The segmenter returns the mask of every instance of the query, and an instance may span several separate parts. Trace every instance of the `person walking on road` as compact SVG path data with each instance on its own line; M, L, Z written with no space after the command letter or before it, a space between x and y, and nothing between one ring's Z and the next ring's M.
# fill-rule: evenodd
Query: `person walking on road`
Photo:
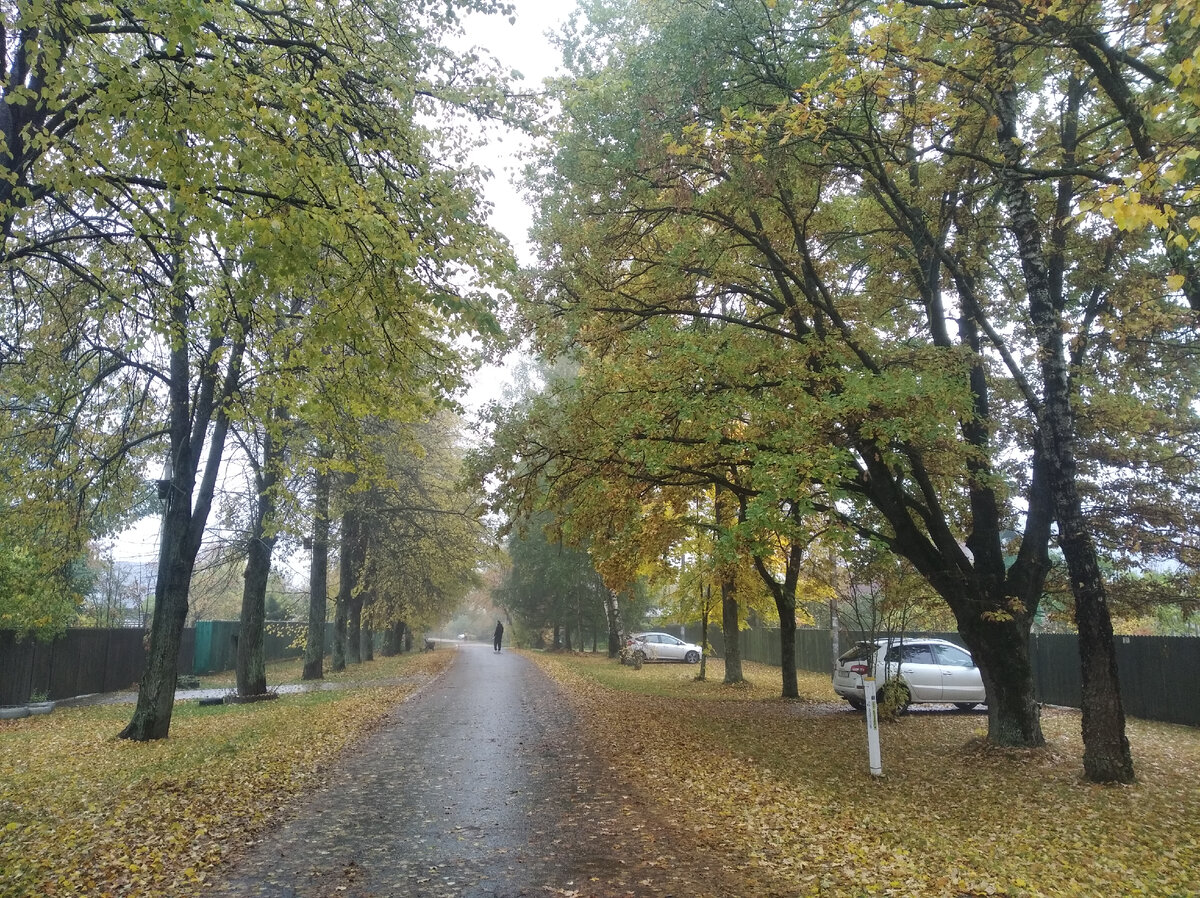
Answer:
M501 648L504 629L501 621L497 620L496 626L493 639L494 649L495 652L500 652Z

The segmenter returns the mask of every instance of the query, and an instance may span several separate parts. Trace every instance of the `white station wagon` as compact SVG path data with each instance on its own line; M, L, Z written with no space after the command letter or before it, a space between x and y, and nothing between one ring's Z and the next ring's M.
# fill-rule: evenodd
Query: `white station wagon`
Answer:
M658 632L631 633L630 643L632 650L642 652L645 661L674 661L692 664L699 662L703 651L701 646L689 643L670 634Z
M987 700L980 672L968 651L946 640L926 637L905 638L894 636L877 639L874 643L861 642L839 656L833 675L833 689L859 711L865 707L863 677L872 673L878 688L894 683L899 692L902 708L912 703L952 703L966 711Z

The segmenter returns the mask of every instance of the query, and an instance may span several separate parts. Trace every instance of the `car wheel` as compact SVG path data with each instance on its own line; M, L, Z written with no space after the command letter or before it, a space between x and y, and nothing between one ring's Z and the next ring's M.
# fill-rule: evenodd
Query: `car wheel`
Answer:
M911 701L911 694L907 686L900 682L890 681L880 687L878 698L882 713L898 716L906 712Z
M978 706L979 702L955 702L955 707L962 711L968 711L972 710Z
M865 710L865 701L855 698L847 698L846 700L854 710L859 711Z
M699 653L695 651L689 651L685 656L684 661L689 664L694 664L699 662L700 658Z

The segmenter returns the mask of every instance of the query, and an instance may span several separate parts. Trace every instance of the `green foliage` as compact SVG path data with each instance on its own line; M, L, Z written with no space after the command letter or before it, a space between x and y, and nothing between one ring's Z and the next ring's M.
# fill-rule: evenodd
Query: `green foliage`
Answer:
M533 643L540 641L543 630L555 630L552 639L558 640L558 628L569 626L580 640L584 637L579 627L586 621L593 631L607 632L604 611L604 602L608 589L586 548L568 545L556 534L556 520L549 512L541 512L529 519L518 522L509 536L506 545L510 565L493 595L493 601L507 612ZM628 626L638 619L638 604L625 602L621 610Z
M1185 636L1195 635L1200 624L1200 594L1194 573L1182 569L1169 572L1127 571L1111 573L1108 581L1109 599L1114 620L1114 629L1122 634ZM1066 573L1060 565L1053 573L1049 583L1052 590L1050 625L1072 629L1074 604L1069 588L1065 581Z
M461 59L443 45L458 27L452 9L405 3L347 7L303 2L283 17L255 4L139 3L84 12L80 5L17 4L6 16L6 49L27 80L5 84L4 101L11 118L0 197L0 255L10 288L0 299L0 311L9 322L0 384L15 425L3 431L18 496L40 481L49 494L72 496L84 511L78 525L93 532L117 524L144 466L158 467L167 401L202 411L213 398L234 422L264 421L277 402L323 432L352 432L361 416L412 406L411 396L442 396L460 386L473 359L460 336L497 337L492 295L512 265L506 245L485 223L477 192L480 173L462 161L470 133L462 118L514 117L499 74L478 58ZM482 1L462 8L498 11L504 6Z
M50 638L72 623L82 600L79 583L74 581L69 570L64 571L60 563L41 557L36 553L20 545L0 545L0 629L13 630L23 635L35 635L41 638Z
M532 468L556 484L622 477L650 489L715 482L739 496L744 543L763 560L773 531L794 549L826 527L901 554L947 605L982 667L1011 677L991 677L991 736L1040 743L1024 641L1035 617L1054 539L1068 562L1082 633L1097 635L1084 651L1113 695L1106 603L1096 548L1133 567L1166 557L1187 563L1200 508L1193 438L1198 426L1194 313L1200 307L1194 245L1173 229L1190 227L1200 171L1190 145L1195 95L1188 63L1193 18L1144 1L1119 6L895 3L886 6L742 1L680 5L658 0L595 0L564 35L569 73L554 84L561 109L529 180L539 199L540 280L529 319L544 352L571 352L583 371L575 403L558 409L562 440L531 441ZM1112 748L1114 780L1133 777L1120 735L1119 702L1088 702L1090 744ZM1088 775L1106 775L1089 751Z
M143 499L142 477L162 477L177 515L164 530L167 544L189 547L172 558L184 574L191 567L216 493L228 432L257 460L255 443L270 436L301 472L333 445L344 459L365 457L366 419L412 421L445 403L500 335L493 309L514 267L508 246L487 224L478 190L483 174L465 160L481 122L518 117L501 72L485 59L448 49L459 30L455 9L507 12L491 0L437 6L418 0L365 5L293 4L283 16L272 5L139 2L123 5L16 3L5 8L3 41L10 76L0 88L0 259L7 289L0 296L3 337L0 505L27 505L34 523L52 501L65 503L75 544L119 526ZM276 462L262 464L271 500L292 512L301 486ZM158 596L155 615L178 626L187 595ZM297 524L285 515L254 535L264 541ZM154 665L174 664L151 651Z

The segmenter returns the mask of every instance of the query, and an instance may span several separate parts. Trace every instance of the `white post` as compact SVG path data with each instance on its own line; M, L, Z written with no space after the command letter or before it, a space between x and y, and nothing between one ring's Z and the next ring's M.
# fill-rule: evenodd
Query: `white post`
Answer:
M866 705L865 712L867 727L869 763L871 776L882 776L882 769L880 745L876 685L874 677L863 676L864 696Z

